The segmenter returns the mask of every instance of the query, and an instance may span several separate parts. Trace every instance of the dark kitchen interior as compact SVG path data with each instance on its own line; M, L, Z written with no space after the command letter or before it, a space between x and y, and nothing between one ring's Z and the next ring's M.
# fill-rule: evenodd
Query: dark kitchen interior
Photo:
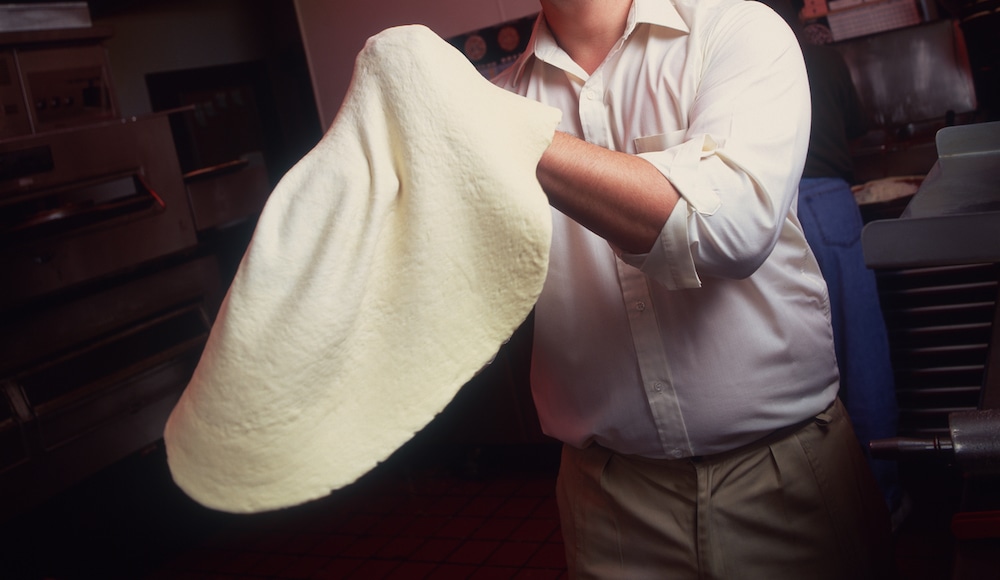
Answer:
M271 514L233 515L206 510L185 496L169 478L161 436L164 421L195 366L216 312L269 193L282 175L318 141L324 130L295 1L95 0L86 3L18 2L18 9L60 6L60 25L0 29L0 265L5 270L0 305L0 577L18 579L133 578L566 578L553 489L559 450L537 426L528 386L529 333L526 324L502 347L496 361L468 383L442 414L372 473L326 498ZM909 507L894 536L900 580L1000 578L1000 513L996 495L1000 445L995 414L982 421L977 413L1000 407L996 259L885 261L875 267L890 337L900 412L900 432L911 444L897 454ZM914 187L891 199L861 204L867 223L901 222L915 191L939 160L938 130L963 130L1000 120L1000 0L879 0L862 4L842 1L827 14L808 1L809 23L833 31L876 126L854 146L860 182ZM971 210L997 229L997 181L975 184L992 202ZM199 20L230 24L212 34L198 29ZM987 433L969 449L958 444L979 429ZM910 20L887 25L884 14L891 8ZM452 38L459 48L471 34L496 33L494 26Z

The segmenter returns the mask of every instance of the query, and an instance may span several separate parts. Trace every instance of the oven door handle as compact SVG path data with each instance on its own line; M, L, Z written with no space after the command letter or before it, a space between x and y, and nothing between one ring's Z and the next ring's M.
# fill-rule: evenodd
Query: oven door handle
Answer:
M243 157L209 167L194 170L184 174L183 177L185 183L189 183L214 178L230 173L234 173L247 168L250 164L249 160Z
M97 203L88 203L68 202L53 208L35 212L3 227L0 231L3 237L34 238L39 236L60 234L98 224L118 217L127 216L135 217L136 213L149 214L157 214L165 211L166 205L161 196L155 192L141 173L137 172L130 175L135 186L134 194Z

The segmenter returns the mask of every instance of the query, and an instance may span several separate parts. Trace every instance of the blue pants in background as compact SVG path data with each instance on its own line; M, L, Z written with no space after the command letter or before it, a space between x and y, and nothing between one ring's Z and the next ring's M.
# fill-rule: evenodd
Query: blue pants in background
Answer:
M874 272L867 268L864 262L861 244L862 218L849 184L840 178L803 178L800 183L798 206L798 215L808 242L815 255L829 290L834 337L841 382L840 396L846 407L858 438L861 442L890 509L895 509L901 498L897 466L894 461L872 459L868 453L868 441L896 436L898 414L893 371L890 358L887 332L879 300Z

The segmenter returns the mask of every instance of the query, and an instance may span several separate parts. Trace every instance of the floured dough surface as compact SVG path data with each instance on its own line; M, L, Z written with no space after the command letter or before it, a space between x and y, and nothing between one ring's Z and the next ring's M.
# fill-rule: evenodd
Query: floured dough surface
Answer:
M295 505L327 495L371 470L432 420L488 361L531 311L545 279L551 230L550 208L534 174L537 163L553 136L560 112L493 86L454 48L422 25L391 28L371 38L358 56L351 86L334 123L319 144L288 172L272 193L214 326L201 361L167 423L164 435L172 477L187 494L207 507L232 512L259 512Z
M915 194L918 190L924 178L923 176L899 176L874 180L852 188L856 202L860 205L888 202Z

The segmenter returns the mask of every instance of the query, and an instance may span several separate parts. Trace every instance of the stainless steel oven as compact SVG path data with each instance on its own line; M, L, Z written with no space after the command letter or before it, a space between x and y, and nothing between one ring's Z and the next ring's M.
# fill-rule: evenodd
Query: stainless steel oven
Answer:
M18 513L117 460L160 439L166 418L197 362L222 293L215 256L200 245L167 114L118 119L102 49L95 41L81 42L79 30L69 40L0 35L0 50L9 74L0 74L0 93L9 123L0 124L0 497L0 520Z

